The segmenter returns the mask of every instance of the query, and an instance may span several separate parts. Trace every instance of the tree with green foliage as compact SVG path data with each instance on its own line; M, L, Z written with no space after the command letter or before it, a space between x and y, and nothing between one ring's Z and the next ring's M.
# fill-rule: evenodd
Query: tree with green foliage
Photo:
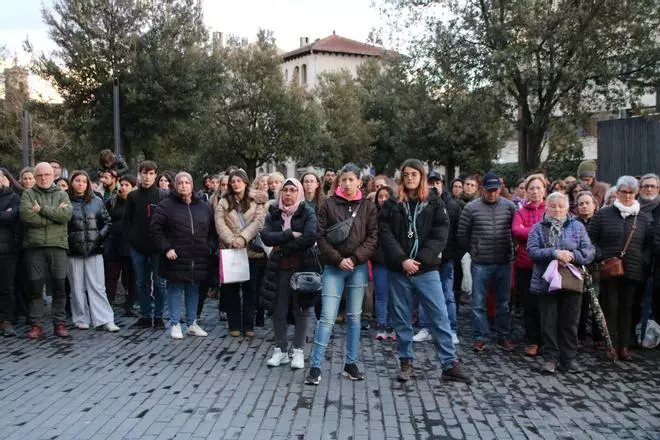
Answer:
M254 44L245 45L231 39L226 47L216 50L215 56L223 58L229 73L223 86L213 91L210 102L202 117L202 122L208 128L203 147L203 153L198 160L198 168L211 172L218 169L208 169L208 164L233 165L242 166L252 177L257 167L270 162L280 162L289 158L298 159L311 147L318 129L318 121L314 112L308 110L308 99L299 87L285 85L281 67L281 58L277 53L272 33L261 29Z
M543 143L553 118L558 115L577 115L583 112L619 105L644 87L658 87L660 44L657 31L660 27L660 8L657 0L622 1L618 0L521 0L517 1L501 0L384 0L385 6L390 6L414 26L421 24L429 31L419 38L413 38L411 49L415 55L441 82L470 89L490 88L504 108L508 108L520 133L519 162L521 174L540 165Z

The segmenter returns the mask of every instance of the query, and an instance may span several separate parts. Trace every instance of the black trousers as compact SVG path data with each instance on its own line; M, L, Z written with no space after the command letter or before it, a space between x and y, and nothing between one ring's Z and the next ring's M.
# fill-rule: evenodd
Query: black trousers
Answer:
M291 292L289 281L294 270L280 269L277 275L277 286L275 306L273 312L273 325L276 347L279 347L283 352L287 351L289 346L287 336L288 322L288 318L290 311L293 316L295 327L295 332L293 348L303 349L307 333L309 308L302 309L298 302L298 294Z
M255 263L255 260L249 260L250 272L250 280L242 283L225 284L223 293L225 297L224 304L226 308L229 330L240 330L244 331L253 330L255 325L255 318L257 299L258 301L256 288L260 288L265 269L265 259L263 264Z
M66 249L51 247L43 248L31 248L26 250L26 262L28 278L28 287L31 299L30 306L30 318L34 324L41 325L45 310L44 302L42 298L42 290L49 281L52 292L52 320L56 323L62 323L66 321L66 313L65 309L67 296L66 291L67 257Z
M0 322L11 322L14 317L15 303L16 291L15 293L16 270L18 258L17 255L10 255L0 259Z
M136 277L131 257L127 256L114 260L108 259L104 260L105 279L107 298L111 305L114 305L115 301L118 283L120 279L126 294L125 308L131 308L137 299L137 292Z
M539 306L539 295L529 292L533 269L515 267L516 298L523 303L524 313L524 326L527 343L533 345L542 345L541 326L541 322Z
M458 317L461 300L461 295L462 293L461 288L463 277L463 272L460 259L453 259L454 277L454 282L453 289L455 301L456 309L456 313Z
M559 361L563 364L576 358L578 341L577 336L577 331L581 305L581 294L570 293L561 290L538 296L538 300L541 322L541 327L544 356L547 360Z
M639 283L623 278L614 278L616 279L601 280L601 291L600 298L601 304L612 342L615 348L627 347L631 344L632 321L632 308L636 290L638 289Z

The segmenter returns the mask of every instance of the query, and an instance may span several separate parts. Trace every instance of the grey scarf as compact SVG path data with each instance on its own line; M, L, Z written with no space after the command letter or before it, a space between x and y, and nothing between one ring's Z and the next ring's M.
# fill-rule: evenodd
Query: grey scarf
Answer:
M560 218L546 217L547 220L550 224L549 240L552 247L558 248L560 243L561 236L563 231L564 225L567 219L567 217Z

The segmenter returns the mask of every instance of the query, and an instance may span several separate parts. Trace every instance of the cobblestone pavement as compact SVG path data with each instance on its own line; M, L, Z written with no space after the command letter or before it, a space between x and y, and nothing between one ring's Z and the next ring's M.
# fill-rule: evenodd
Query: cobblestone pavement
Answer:
M341 377L344 330L339 324L322 370L323 380L318 387L303 385L305 370L292 371L288 366L270 369L264 364L272 348L272 330L258 328L255 340L228 337L225 323L217 321L217 300L207 300L204 328L210 332L209 338L186 337L183 341L172 341L166 331L134 330L127 327L133 320L117 319L122 329L117 335L95 330L71 330L72 337L66 341L50 337L36 342L21 337L0 339L0 439L47 439L306 439L537 439L651 439L660 438L660 405L658 371L660 356L658 351L635 351L635 362L614 365L604 362L603 353L586 350L580 358L587 371L579 375L558 374L550 378L537 373L541 360L524 358L521 346L513 353L505 353L492 346L479 356L469 351L469 309L460 310L462 341L459 352L476 381L473 385L442 382L432 343L416 344L417 379L404 386L394 380L398 365L393 342L377 342L365 331L362 340L362 358L367 380L353 383ZM308 358L311 344L304 350Z

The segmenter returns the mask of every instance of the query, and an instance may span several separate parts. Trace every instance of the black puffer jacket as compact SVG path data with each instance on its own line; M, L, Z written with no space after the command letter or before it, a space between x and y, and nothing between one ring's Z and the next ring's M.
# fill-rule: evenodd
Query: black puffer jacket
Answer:
M281 210L275 205L270 207L269 212L266 218L264 227L261 232L261 238L265 245L274 247L267 263L265 276L262 285L262 306L271 313L274 309L277 295L277 279L279 270L288 270L283 268L281 263L296 271L320 271L313 254L312 254L317 232L317 219L313 209L302 202L291 219L291 230L282 231L283 224ZM294 238L293 231L303 233L300 237Z
M513 259L512 223L516 208L514 203L501 196L496 203L488 203L481 197L465 205L461 215L457 233L460 252L469 252L473 261L480 264L507 264Z
M366 263L378 247L378 225L376 208L374 203L364 199L349 201L339 196L335 195L326 200L318 212L318 228L317 241L323 263L338 266L344 258L350 258L355 265ZM348 239L343 243L336 245L331 245L327 240L327 230L332 226L349 218L356 209L358 210L353 222Z
M587 230L591 240L596 249L595 262L601 262L611 257L618 256L623 249L630 233L635 216L629 216L623 219L618 208L614 206L608 206L597 211L587 226ZM647 214L640 212L637 216L636 229L626 254L623 259L625 273L624 278L632 281L643 282L645 278L644 267L646 263L650 263L650 256L653 243L653 235L651 219Z
M419 249L414 260L421 262L420 273L439 269L441 262L440 256L446 245L450 227L448 215L443 201L436 194L431 194L426 204L418 214L416 223L419 242ZM402 262L409 259L414 240L408 238L408 225L407 214L403 203L388 199L379 214L380 238L381 244L385 257L386 266L391 272L403 272Z
M151 239L155 245L160 256L159 274L169 282L188 283L206 280L208 275L209 256L211 252L210 238L211 234L211 213L207 205L194 193L190 204L184 203L179 195L175 190L171 190L166 198L159 203L151 217L150 232ZM166 259L165 254L172 249L178 254L175 260Z
M86 257L103 253L103 245L109 235L111 227L111 221L110 216L101 198L94 195L90 201L86 201L81 197L72 197L71 200L73 211L72 217L68 224L68 233L69 255Z
M106 208L110 214L112 225L108 239L105 244L104 254L104 258L112 261L116 261L123 257L130 257L130 243L123 224L123 218L125 214L126 206L127 201L116 194L106 202Z
M0 191L0 258L7 258L13 256L18 252L19 246L18 235L19 213L20 197L8 186L4 186Z

